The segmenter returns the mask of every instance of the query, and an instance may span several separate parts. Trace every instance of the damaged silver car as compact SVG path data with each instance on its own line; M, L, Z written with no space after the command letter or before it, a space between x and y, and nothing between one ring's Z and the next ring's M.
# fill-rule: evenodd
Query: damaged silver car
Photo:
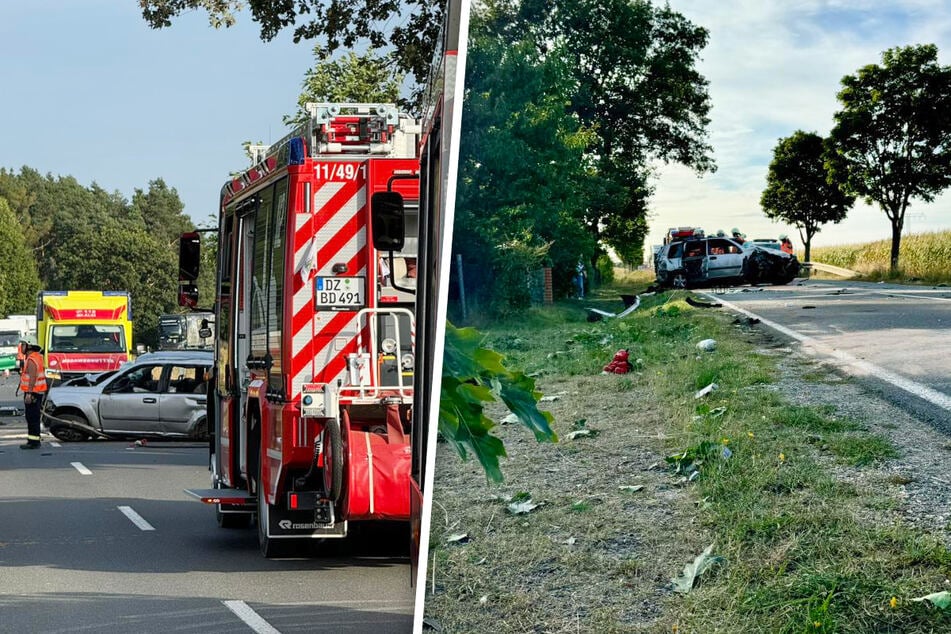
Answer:
M63 441L83 441L93 437L117 438L130 437L207 438L207 384L213 362L213 353L198 351L170 351L145 354L114 372L88 376L50 389L44 408L43 423L55 437Z
M724 237L695 237L666 244L658 252L655 259L655 271L658 284L669 287L680 288L699 286L714 286L749 283L754 284L768 283L780 285L789 283L799 274L800 266L797 258L793 255L749 242L743 243Z

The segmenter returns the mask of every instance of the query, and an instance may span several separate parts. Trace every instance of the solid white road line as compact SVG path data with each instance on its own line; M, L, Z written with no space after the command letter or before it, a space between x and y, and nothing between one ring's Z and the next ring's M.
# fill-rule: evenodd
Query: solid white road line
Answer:
M279 630L273 627L243 601L223 601L222 603L253 630L259 634L280 634Z
M73 462L69 464L71 464L80 474L85 475L90 475L93 473L80 462Z
M117 508L134 524L143 531L153 531L156 529L129 506L118 506Z
M856 358L849 354L833 348L822 343L813 338L800 333L742 308L717 296L703 293L708 299L721 302L725 306L732 310L756 319L767 326L810 347L818 353L830 356L838 360L851 369L853 374L875 377L903 390L919 398L945 410L951 413L951 397L927 386L865 361Z

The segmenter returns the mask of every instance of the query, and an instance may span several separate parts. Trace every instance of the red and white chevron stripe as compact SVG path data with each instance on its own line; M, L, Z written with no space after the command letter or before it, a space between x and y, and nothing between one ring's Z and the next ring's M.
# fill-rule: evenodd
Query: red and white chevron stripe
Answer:
M296 213L294 244L295 251L294 270L311 273L294 276L291 360L292 394L298 395L304 383L334 383L339 378L346 384L346 353L354 351L359 326L355 311L315 311L312 283L314 275L328 276L334 274L333 265L345 264L347 276L364 276L367 280L367 300L372 305L373 280L369 275L372 267L368 257L367 232L367 206L366 183L362 177L350 180L320 182L316 188L311 213ZM310 254L316 259L313 264L304 261Z

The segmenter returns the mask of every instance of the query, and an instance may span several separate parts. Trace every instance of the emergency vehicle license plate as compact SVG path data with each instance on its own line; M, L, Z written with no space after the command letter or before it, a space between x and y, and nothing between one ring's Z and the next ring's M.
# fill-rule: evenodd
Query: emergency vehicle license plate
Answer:
M318 276L315 280L315 309L320 310L357 310L365 306L365 277L322 277Z

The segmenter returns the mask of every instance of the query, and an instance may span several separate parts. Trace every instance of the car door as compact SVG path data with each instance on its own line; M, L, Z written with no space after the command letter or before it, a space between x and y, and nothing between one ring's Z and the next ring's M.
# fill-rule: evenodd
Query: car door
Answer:
M676 242L665 246L660 253L657 262L657 278L662 281L669 281L669 277L672 272L680 269L683 252L683 242Z
M134 366L118 374L104 387L99 404L99 413L103 431L117 433L121 432L142 433L159 431L160 417L160 407L159 396L164 366L160 364L144 364Z
M740 277L742 273L742 267L744 255L741 246L726 238L710 238L708 242L708 275L710 279L718 279Z
M166 433L180 435L188 434L197 420L206 416L207 396L207 384L206 380L209 368L204 366L183 363L170 365L165 388L160 395L161 428Z

